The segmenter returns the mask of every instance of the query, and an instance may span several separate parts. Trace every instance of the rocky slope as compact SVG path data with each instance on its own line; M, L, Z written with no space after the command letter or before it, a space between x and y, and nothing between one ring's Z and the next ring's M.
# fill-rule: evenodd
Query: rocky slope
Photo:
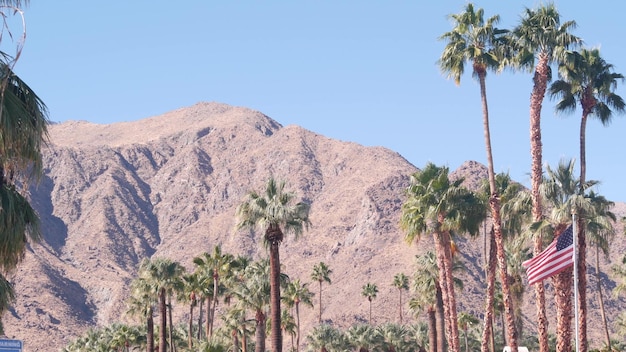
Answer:
M400 209L409 175L418 169L396 152L380 147L369 147L330 139L297 126L284 126L259 112L216 103L201 103L140 121L103 125L73 121L51 126L51 142L45 153L45 178L31 193L32 200L42 219L44 242L31 246L25 260L13 277L18 297L13 309L4 316L7 336L25 340L25 351L56 351L91 327L123 320L128 287L142 258L152 256L169 257L192 269L192 258L220 244L225 252L248 255L255 259L267 256L258 236L233 232L235 208L250 189L261 189L269 176L286 180L289 188L311 204L312 228L299 239L287 238L281 248L281 259L289 276L307 282L313 265L323 260L332 268L332 284L325 287L324 319L342 327L367 319L367 300L360 296L361 288L367 282L377 283L380 292L372 304L376 323L397 320L397 293L391 284L396 273L412 274L415 255L433 247L427 236L416 245L407 246L398 227ZM484 293L480 270L480 240L460 239L459 244L464 259L472 270L462 278L466 281L459 308L481 313ZM485 175L485 169L479 163L467 162L454 175L466 177L469 185L476 185ZM301 309L304 335L316 324L316 309ZM609 300L610 317L626 307L622 301ZM534 315L532 297L528 295L526 311L530 330ZM592 320L599 317L594 298L590 295ZM612 249L612 258L621 258L622 244ZM591 324L593 339L599 339L598 324ZM615 207L618 214L625 214L622 204Z

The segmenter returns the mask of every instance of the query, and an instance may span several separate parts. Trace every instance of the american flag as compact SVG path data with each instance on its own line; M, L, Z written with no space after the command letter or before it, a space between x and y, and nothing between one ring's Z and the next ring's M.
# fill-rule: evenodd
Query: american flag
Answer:
M571 224L567 229L560 234L544 251L537 256L523 262L522 264L526 271L528 279L530 285L557 274L573 264L573 256L574 252L573 239L573 229Z

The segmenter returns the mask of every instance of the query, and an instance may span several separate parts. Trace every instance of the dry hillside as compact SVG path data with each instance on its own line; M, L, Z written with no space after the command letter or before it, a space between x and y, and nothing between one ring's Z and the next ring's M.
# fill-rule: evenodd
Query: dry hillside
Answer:
M225 252L244 254L256 259L267 256L258 236L233 232L235 208L250 189L260 189L270 175L286 180L289 188L311 204L312 228L298 240L288 237L281 247L281 258L288 276L308 282L313 264L323 261L332 268L332 285L325 286L324 319L342 328L367 319L367 300L360 295L361 287L368 282L377 283L380 292L372 304L376 323L397 320L397 293L391 284L396 273L412 274L415 255L432 247L428 236L416 245L407 246L398 227L400 209L409 175L418 169L396 152L380 147L368 147L327 138L297 126L284 126L259 112L215 103L201 103L196 105L138 121L103 125L73 121L51 126L51 143L45 153L45 177L31 193L32 200L42 219L44 242L31 247L23 263L13 277L18 297L13 309L4 316L7 336L25 340L25 351L57 351L91 327L123 321L128 288L142 258L152 256L169 257L192 269L192 258L220 244ZM483 310L484 287L481 275L480 240L460 239L459 245L463 258L471 269L464 277L465 284L459 308L479 313ZM467 178L468 185L475 185L486 176L484 167L474 162L468 162L453 173ZM302 315L304 335L316 324L316 309L303 308ZM615 317L626 305L609 299L610 316ZM527 295L528 330L533 330L532 295ZM590 311L594 320L598 319L597 301L590 295ZM612 258L621 258L624 245L613 246ZM594 341L599 341L599 324L590 324ZM624 204L618 204L615 211L624 216Z

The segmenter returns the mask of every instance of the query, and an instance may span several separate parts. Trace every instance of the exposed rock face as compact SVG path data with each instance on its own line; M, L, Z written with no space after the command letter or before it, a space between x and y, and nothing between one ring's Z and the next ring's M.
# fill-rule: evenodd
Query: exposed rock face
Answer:
M267 256L258 235L234 232L235 208L250 189L260 190L270 176L286 180L289 188L311 204L312 228L297 241L288 236L281 247L281 259L289 276L307 282L314 264L324 260L332 270L332 284L324 287L324 319L344 328L367 317L367 300L360 296L361 287L368 282L376 283L380 291L373 305L375 323L397 320L397 292L392 285L394 274L401 272L412 275L415 255L433 247L427 235L417 245L407 246L398 227L401 206L410 174L418 170L397 153L381 147L369 147L330 139L295 126L284 126L259 112L215 103L201 103L141 121L103 125L72 121L51 126L51 144L45 152L45 177L32 194L32 201L42 219L44 243L33 245L13 279L18 296L13 309L3 317L7 335L24 340L26 351L57 351L89 328L127 320L124 314L129 282L134 278L139 263L145 256L169 257L192 269L192 259L220 243L224 252L247 255L257 259ZM459 307L479 313L483 311L484 292L478 258L481 252L480 241L458 240L464 257L476 269L464 276L465 288ZM469 161L456 171L475 184L486 176L485 167ZM317 322L317 308L300 310L305 335ZM528 314L532 323L534 314L529 303ZM616 311L621 306L612 301L611 308ZM181 317L187 310L179 306ZM614 249L615 259L622 254Z

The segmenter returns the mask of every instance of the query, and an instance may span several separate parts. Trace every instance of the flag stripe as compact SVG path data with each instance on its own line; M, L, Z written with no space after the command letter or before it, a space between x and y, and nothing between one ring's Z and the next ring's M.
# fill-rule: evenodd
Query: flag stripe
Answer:
M566 230L559 235L544 251L535 257L525 261L522 264L526 271L528 279L530 285L557 274L573 264L573 256L574 252L573 239L573 230L571 225Z

